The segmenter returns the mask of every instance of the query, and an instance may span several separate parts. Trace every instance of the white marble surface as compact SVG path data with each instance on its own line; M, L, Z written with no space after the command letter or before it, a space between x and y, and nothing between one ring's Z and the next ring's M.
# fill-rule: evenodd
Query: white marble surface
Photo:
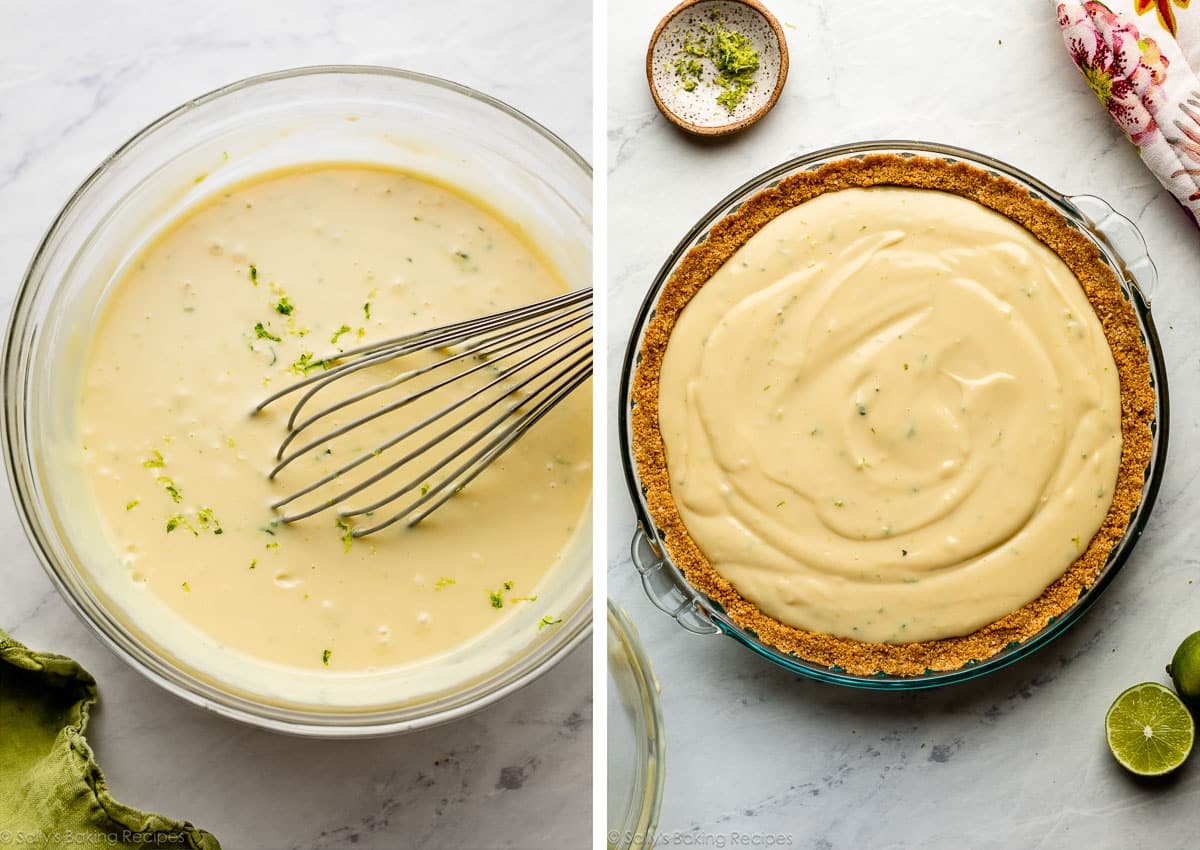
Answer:
M66 653L81 661L99 679L102 703L89 733L117 799L188 819L214 832L228 848L585 847L591 834L591 667L589 642L533 686L464 721L425 732L371 742L313 742L264 733L207 714L159 690L113 656L75 619L38 566L7 497L0 500L0 625L33 647ZM514 5L451 0L420 4L365 0L304 0L123 3L39 2L8 8L0 34L0 295L5 320L25 265L44 230L72 190L110 151L150 120L192 96L247 75L292 66L327 63L388 64L453 78L508 101L548 125L591 158L591 9L585 4L536 0ZM538 48L512 50L534 40Z
M1172 412L1169 462L1156 510L1137 552L1098 604L1067 636L1032 657L981 681L938 691L897 695L856 692L798 680L724 638L688 635L646 601L626 554L634 520L616 456L608 459L610 592L636 619L661 681L668 740L662 846L733 846L732 833L791 836L786 846L809 848L1193 847L1200 794L1200 757L1172 781L1152 787L1133 782L1112 760L1103 741L1103 714L1120 689L1142 680L1165 681L1163 666L1181 638L1200 627L1200 560L1197 553L1200 384L1200 235L1150 175L1095 101L1066 57L1045 0L998 3L767 0L787 28L791 57L790 81L775 112L743 135L707 145L684 137L657 114L646 88L643 66L647 37L671 1L611 0L609 13L610 395L618 374L631 318L660 263L694 221L727 192L769 166L806 151L855 139L925 138L975 148L1011 162L1069 193L1096 193L1133 218L1145 234L1163 279L1154 306L1169 366Z

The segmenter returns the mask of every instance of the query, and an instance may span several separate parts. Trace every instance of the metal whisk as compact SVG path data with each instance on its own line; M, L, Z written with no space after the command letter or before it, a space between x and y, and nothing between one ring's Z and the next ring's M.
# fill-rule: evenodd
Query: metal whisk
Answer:
M320 361L326 371L304 378L265 399L254 409L256 414L283 397L301 393L287 420L287 433L278 450L270 479L299 458L373 420L439 392L445 405L345 464L271 505L279 510L376 458L400 443L414 437L422 441L379 470L312 507L280 517L287 524L336 507L375 484L406 469L420 469L389 494L366 505L339 509L339 517L373 516L376 512L401 500L402 507L384 520L351 530L354 537L367 536L402 520L415 526L468 484L592 374L592 291L590 287L500 313L411 333L334 354ZM303 418L301 414L315 396L352 374L424 352L437 354L435 361L414 366L331 403ZM317 433L319 425L346 407L390 390L401 394L377 407L304 442L299 438ZM428 374L432 383L413 389L403 386ZM474 382L462 382L470 375L479 376ZM445 469L437 483L428 483Z

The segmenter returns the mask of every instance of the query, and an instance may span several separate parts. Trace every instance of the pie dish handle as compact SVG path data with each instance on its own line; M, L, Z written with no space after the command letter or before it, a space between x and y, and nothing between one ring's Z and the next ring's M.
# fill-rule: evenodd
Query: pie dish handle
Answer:
M1148 307L1157 287L1158 274L1144 238L1137 226L1126 216L1118 212L1106 201L1093 195L1074 195L1068 199L1112 251L1123 266L1128 277Z
M719 634L720 630L700 607L694 592L671 575L668 562L659 543L648 533L640 522L634 534L630 549L632 561L640 576L645 593L655 606L673 618L680 626L695 634Z

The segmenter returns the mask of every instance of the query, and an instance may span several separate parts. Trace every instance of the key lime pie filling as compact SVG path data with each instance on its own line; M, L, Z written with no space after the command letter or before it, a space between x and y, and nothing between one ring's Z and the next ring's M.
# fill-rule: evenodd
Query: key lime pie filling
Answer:
M910 675L956 668L1030 637L1071 606L1096 579L1138 504L1150 454L1154 396L1147 353L1132 307L1095 247L1049 206L1011 182L962 163L884 155L841 161L793 177L750 199L689 253L664 288L645 334L633 389L632 442L649 509L669 554L693 586L720 604L734 621L777 649L856 674Z
M301 458L268 481L290 405L250 414L265 396L325 367L324 355L405 333L487 314L564 292L567 285L526 234L476 198L420 175L357 163L317 163L271 172L222 190L173 221L124 268L99 309L81 370L78 468L103 529L105 588L134 623L212 677L275 700L357 705L394 703L458 684L470 656L502 655L545 636L562 621L541 592L587 525L591 484L591 407L588 387L573 394L444 507L413 529L399 524L365 538L353 538L353 524L328 511L287 526L268 506L447 404L438 394L380 418ZM364 369L338 390L346 396L381 379ZM360 494L361 505L400 486L393 477ZM360 412L353 406L329 421L328 431Z

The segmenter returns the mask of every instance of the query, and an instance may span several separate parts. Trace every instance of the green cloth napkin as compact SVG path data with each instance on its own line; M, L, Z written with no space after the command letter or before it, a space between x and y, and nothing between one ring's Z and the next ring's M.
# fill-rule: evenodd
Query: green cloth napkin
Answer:
M221 850L214 836L187 823L136 810L114 800L84 735L90 709L97 699L96 680L76 662L63 656L33 652L0 630L0 850L12 847L57 848L75 846L98 847L176 847L194 850Z

